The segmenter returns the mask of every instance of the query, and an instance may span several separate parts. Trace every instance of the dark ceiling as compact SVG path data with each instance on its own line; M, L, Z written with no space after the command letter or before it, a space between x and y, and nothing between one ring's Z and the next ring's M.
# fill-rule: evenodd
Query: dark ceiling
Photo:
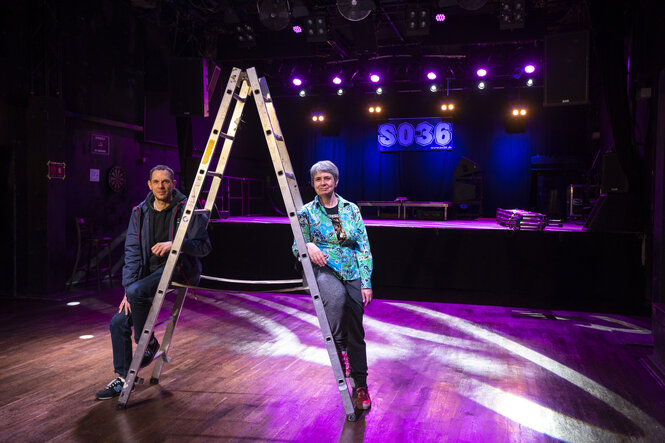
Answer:
M242 67L257 66L275 80L283 81L294 71L304 71L320 83L333 72L342 72L348 77L360 74L378 64L393 80L407 83L414 73L433 67L445 72L445 77L458 80L468 79L479 62L491 65L495 77L510 77L517 66L527 60L542 62L545 35L588 28L588 10L586 1L554 0L521 0L526 10L524 24L513 29L502 29L499 12L506 2L498 0L425 0L414 2L387 0L368 2L360 0L357 6L372 10L367 17L358 21L349 20L340 11L349 17L348 1L240 0L173 0L166 2L151 0L131 0L135 9L170 27L182 44L180 55L202 56L224 67L237 66ZM407 9L415 5L426 10L430 17L429 30L423 35L410 35L407 29ZM319 17L325 18L327 38L320 42L309 42L304 32L298 35L291 28L297 25L305 30L305 19ZM255 44L247 45L239 42L237 30L249 24L255 36ZM445 14L446 20L440 23L434 20L435 14Z

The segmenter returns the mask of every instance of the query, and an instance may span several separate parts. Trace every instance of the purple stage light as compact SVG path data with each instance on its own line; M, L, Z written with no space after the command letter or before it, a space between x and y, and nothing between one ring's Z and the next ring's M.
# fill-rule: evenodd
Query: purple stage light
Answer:
M478 77L483 77L487 75L487 70L483 68L479 68L476 73Z
M294 33L298 34L302 32L302 28L300 26L296 25L295 27L294 25L292 29Z
M435 80L437 77L436 73L431 71L427 73L427 78L430 80Z
M435 17L436 22L441 22L445 21L446 17L445 14L441 13L437 13Z
M380 78L380 76L376 74L371 74L370 76L370 80L375 83L379 82Z
M533 73L535 70L535 66L530 64L524 67L524 71L529 74Z
M332 80L332 82L336 85L338 85L342 83L342 79L338 76L335 76Z
M297 78L293 78L292 83L296 86L300 86L302 85L302 81L301 79L296 77Z

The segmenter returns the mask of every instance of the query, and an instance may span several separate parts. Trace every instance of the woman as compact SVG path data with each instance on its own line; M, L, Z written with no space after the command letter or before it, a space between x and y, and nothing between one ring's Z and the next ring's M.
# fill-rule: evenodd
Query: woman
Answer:
M335 193L339 175L338 169L331 161L320 161L312 166L310 171L312 183L317 195L313 201L304 205L297 214L305 240L308 254L314 266L314 271L331 330L345 375L354 379L356 407L360 409L370 409L371 403L367 386L367 368L366 345L364 339L363 317L364 309L372 300L371 277L373 263L367 233L358 207ZM293 252L298 257L297 247L294 241Z

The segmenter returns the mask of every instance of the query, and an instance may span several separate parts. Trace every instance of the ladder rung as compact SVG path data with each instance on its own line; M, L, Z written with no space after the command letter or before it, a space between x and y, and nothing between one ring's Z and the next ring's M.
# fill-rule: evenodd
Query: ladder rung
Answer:
M155 324L153 328L155 328L162 325L163 324L172 322L174 318L172 317L174 316L171 316L161 321L156 324Z
M235 137L222 132L220 132L219 135L221 137L228 140L234 141Z
M233 96L234 99L243 103L245 103L247 99L242 97L236 93L234 93Z
M206 175L209 176L216 177L220 179L224 178L223 177L223 174L219 173L215 171L208 171ZM206 192L209 192L209 190L206 190Z
M210 211L206 209L195 209L193 212L193 214L202 214L209 215L210 213Z

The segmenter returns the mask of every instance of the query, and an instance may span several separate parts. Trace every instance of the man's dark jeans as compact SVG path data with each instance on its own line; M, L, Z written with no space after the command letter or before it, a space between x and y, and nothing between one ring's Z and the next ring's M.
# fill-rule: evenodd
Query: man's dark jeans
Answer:
M124 310L115 314L110 323L110 329L113 352L113 363L115 372L125 378L132 362L132 345L131 338L133 325L135 342L138 343L144 326L151 308L154 296L165 267L161 267L146 277L133 283L125 289L127 297L131 307L131 312L129 316L125 314Z

